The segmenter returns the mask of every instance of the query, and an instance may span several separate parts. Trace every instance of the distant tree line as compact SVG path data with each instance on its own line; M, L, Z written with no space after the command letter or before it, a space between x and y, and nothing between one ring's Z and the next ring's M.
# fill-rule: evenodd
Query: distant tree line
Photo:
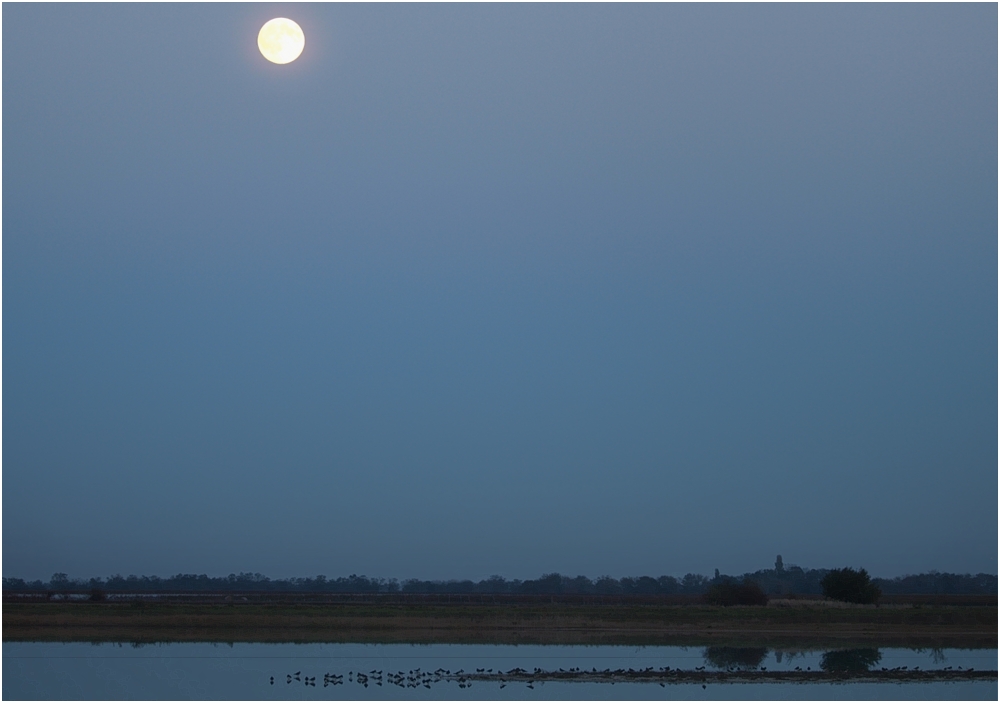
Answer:
M78 591L98 589L107 592L131 593L160 592L235 592L258 591L329 593L520 594L702 594L710 581L702 575L690 574L680 579L669 576L614 579L608 575L593 581L584 576L570 577L555 573L533 580L507 580L498 575L477 582L469 580L427 581L412 579L403 581L354 575L330 579L323 575L310 578L271 579L258 573L231 574L227 577L210 577L204 574L180 574L167 578L155 576L115 575L107 578L71 579L64 573L57 573L47 582L3 577L3 589L18 591Z
M585 576L571 577L555 573L528 580L509 580L497 575L480 581L464 580L399 580L353 575L332 579L322 575L304 578L272 579L261 574L244 572L223 577L211 577L204 574L178 574L171 577L114 575L107 578L71 579L64 573L55 573L48 582L3 577L3 589L24 592L37 591L46 592L99 590L116 593L257 591L335 593L514 594L649 595L693 594L719 594L719 598L749 598L751 583L755 599L757 590L771 597L792 594L823 594L823 579L836 569L803 569L797 566L784 566L779 557L774 568L733 576L716 573L713 578L690 573L680 578L669 576L652 577L648 576L616 578L603 576L593 580ZM870 582L884 594L997 594L998 577L990 574L965 575L933 572L887 579L873 578Z
M934 594L949 595L972 594L996 594L998 590L998 575L980 573L975 575L946 573L932 571L924 574L903 576L890 579L872 577L871 582L882 594L902 595L907 594ZM818 595L824 593L823 580L833 571L841 571L837 569L804 569L798 566L785 566L779 556L773 569L761 570L743 575L741 579L756 582L771 597L791 594Z
M998 576L989 574L963 575L933 571L925 574L903 576L892 579L872 579L884 594L910 594L914 593L927 594L995 594L998 590Z

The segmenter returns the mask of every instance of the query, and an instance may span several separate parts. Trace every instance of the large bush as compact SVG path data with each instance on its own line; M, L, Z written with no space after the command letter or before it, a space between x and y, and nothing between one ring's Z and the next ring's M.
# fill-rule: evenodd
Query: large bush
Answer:
M737 605L766 605L768 600L767 596L757 583L746 579L741 583L731 582L714 583L703 596L705 602L712 605L730 606Z
M847 566L847 568L831 570L821 581L824 596L841 601L862 604L877 603L881 595L881 591L871 580L865 569L856 570Z

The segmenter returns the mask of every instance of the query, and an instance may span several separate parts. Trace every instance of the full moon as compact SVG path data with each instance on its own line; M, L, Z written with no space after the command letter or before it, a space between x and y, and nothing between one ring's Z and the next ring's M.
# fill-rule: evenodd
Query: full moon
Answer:
M258 47L263 56L268 60L277 64L287 64L297 59L303 50L305 42L304 35L299 25L295 22L286 18L275 18L265 23L258 34Z

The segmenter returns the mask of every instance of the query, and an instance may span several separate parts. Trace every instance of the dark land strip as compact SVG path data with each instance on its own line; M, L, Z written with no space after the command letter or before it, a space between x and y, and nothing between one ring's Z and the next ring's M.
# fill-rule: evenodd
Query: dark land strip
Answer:
M339 642L493 644L575 644L797 646L997 647L997 606L831 607L824 605L744 607L637 605L616 606L551 604L539 605L287 604L261 605L250 603L212 604L112 603L3 603L3 641L256 642Z
M432 605L451 606L474 605L547 605L607 606L697 606L705 603L703 594L615 594L609 595L561 593L557 594L459 593L347 593L262 591L99 592L103 601L116 603L143 601L152 603L193 604L320 605ZM891 594L880 597L880 604L887 607L908 606L998 606L998 595L994 594ZM3 591L4 603L32 603L93 601L94 589L82 590L42 591ZM790 594L771 597L774 603L789 606L822 602L824 597L816 594Z

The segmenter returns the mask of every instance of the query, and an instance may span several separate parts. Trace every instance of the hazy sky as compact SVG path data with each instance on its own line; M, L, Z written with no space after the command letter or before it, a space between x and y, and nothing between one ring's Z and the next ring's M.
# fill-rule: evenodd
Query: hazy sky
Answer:
M360 574L402 578L533 578L550 571L587 576L742 572L784 561L809 567L862 566L882 577L922 571L997 572L997 122L997 5L898 5L3 5L3 575L16 576L261 572L271 576ZM296 19L306 34L306 51L289 66L268 64L255 47L258 28L274 15Z

